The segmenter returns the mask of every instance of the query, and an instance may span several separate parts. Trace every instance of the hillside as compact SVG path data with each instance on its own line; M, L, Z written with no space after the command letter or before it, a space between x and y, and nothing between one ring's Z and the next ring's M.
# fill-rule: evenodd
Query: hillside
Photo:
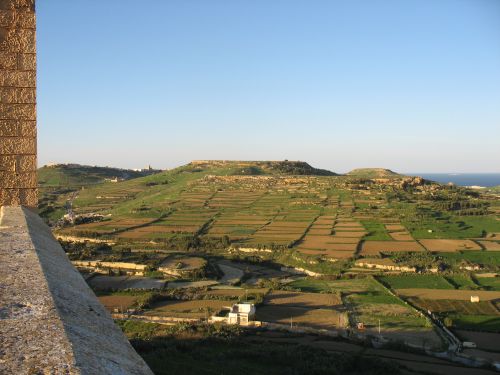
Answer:
M359 168L351 171L346 174L354 177L369 178L387 178L398 177L403 176L389 169L379 168Z
M335 258L351 257L357 252L360 241L404 241L386 246L396 246L394 251L405 251L405 245L419 250L419 244L406 242L418 238L479 238L485 236L484 232L500 233L500 224L491 213L498 202L479 200L464 189L452 189L448 186L396 174L390 171L376 172L377 177L391 175L390 180L367 179L363 182L350 175L338 176L311 175L311 173L333 173L315 169L305 162L233 161L195 161L181 167L148 176L90 186L69 193L53 195L54 201L41 200L41 214L54 221L63 216L68 199L76 216L101 215L106 221L60 228L65 235L90 236L119 239L126 242L136 242L143 246L147 241L161 242L173 247L196 238L219 239L225 236L237 246L259 247L292 247L304 254ZM341 232L343 227L348 228L346 236L329 237L334 232ZM390 236L386 224L399 230L398 235ZM342 228L334 229L340 221ZM304 237L310 230L312 237Z
M107 181L114 180L118 181L141 177L157 172L156 170L135 171L133 170L108 167L91 166L75 164L55 164L57 165L45 166L38 169L38 176L39 186L43 188L48 187L62 187L67 188L98 184Z
M332 171L315 168L305 162L301 161L237 161L215 160L196 160L187 165L196 168L206 170L206 169L219 168L225 169L228 175L305 175L328 176L333 176L338 175Z

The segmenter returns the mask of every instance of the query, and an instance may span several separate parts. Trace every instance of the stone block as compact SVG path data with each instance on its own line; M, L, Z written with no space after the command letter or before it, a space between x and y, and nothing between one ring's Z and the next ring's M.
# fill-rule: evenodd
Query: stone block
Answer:
M37 132L36 131L36 121L19 121L18 123L19 125L19 129L18 129L20 137L36 137Z
M5 69L7 70L12 69L16 69L19 63L19 58L18 58L16 53L4 51L0 51L0 69ZM28 70L30 69L26 69L24 70Z
M0 87L0 103L9 104L35 104L36 100L36 88L26 88Z
M18 12L24 12L33 13L34 15L35 9L35 0L0 0L0 10L14 10Z
M0 119L28 120L36 120L36 108L35 104L10 104L0 103Z
M37 207L38 203L38 190L35 188L32 188L28 189L20 189L19 194L19 198L22 205L30 207Z
M36 19L34 13L24 12L18 12L10 10L0 10L0 27L21 28L30 29L34 29L36 26Z
M36 171L36 155L20 155L16 157L15 170L18 172L31 172Z
M19 121L13 120L0 120L0 137L9 137L18 136L20 133L19 125Z
M36 155L36 138L16 137L0 137L0 155L16 155L27 154Z
M19 53L17 59L17 64L18 62L17 68L20 70L30 70L35 71L36 69L36 54L23 53Z
M13 189L32 188L36 188L37 184L36 177L36 172L16 173L8 172L4 171L0 171L0 183L2 188Z
M9 87L36 87L36 73L33 71L3 71L0 75L0 86Z
M19 193L19 189L4 189L1 185L1 180L0 182L0 206L4 205L7 206L11 206L20 205L21 203Z
M35 29L18 29L12 28L0 27L0 49L6 51L14 52L31 53L35 53L36 51Z
M12 155L0 155L0 171L9 171L14 172L16 169L16 165L17 159L16 161L16 156Z

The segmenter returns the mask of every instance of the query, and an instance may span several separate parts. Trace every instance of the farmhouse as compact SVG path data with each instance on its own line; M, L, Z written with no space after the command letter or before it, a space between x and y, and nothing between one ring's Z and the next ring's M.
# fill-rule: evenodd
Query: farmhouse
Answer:
M227 323L232 324L247 325L250 321L254 319L256 310L255 305L247 302L239 303L232 306L227 318Z

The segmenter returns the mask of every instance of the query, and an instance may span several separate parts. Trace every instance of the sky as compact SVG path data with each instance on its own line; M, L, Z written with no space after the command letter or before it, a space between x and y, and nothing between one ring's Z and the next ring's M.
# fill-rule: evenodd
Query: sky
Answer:
M316 167L342 172L361 167L381 167L403 172L500 172L500 0L301 0L150 0L142 2L123 0L38 0L37 7L38 91L37 96L39 166L56 161L139 169L150 164L156 168L172 168L196 159L255 160L304 160Z

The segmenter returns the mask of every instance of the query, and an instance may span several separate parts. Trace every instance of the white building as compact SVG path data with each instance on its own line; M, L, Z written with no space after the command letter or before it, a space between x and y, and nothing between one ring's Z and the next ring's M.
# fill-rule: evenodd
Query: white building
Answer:
M234 304L231 309L228 315L227 320L228 324L234 324L247 325L250 321L254 319L256 310L255 305L247 302L242 303Z

